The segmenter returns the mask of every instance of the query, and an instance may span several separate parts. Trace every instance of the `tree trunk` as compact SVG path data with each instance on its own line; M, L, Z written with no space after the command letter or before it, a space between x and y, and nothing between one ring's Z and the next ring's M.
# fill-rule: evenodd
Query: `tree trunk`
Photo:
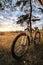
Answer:
M30 1L30 16L29 20L30 24L30 37L32 37L32 25L31 21L32 13L32 5L31 0Z

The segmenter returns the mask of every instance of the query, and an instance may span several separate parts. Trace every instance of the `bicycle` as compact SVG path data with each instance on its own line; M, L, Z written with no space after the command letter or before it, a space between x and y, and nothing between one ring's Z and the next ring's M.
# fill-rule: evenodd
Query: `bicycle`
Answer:
M35 33L35 37L34 38L33 37L31 39L30 36L28 35L28 28L24 30L26 30L18 34L17 37L13 40L12 48L11 48L12 55L16 60L20 60L26 53L29 50L30 45L32 42L31 41L33 40L33 42L36 45L37 44L36 40L37 41L37 38L36 37L38 33L41 34L38 32ZM40 41L40 39L38 39L38 45ZM33 39L34 39L34 40Z

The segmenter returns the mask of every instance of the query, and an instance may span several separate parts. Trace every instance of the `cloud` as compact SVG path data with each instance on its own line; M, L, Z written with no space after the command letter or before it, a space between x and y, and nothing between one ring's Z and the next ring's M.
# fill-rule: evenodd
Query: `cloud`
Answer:
M15 9L13 12L9 9L11 8L6 8L5 11L1 11L0 9L0 31L11 31L22 30L22 31L26 28L26 24L23 26L19 26L21 25L16 24L16 22L19 16L23 15L24 14L26 13L22 12L21 12L19 7L16 7L16 11ZM36 21L35 25L34 23L32 23L32 27L38 26L37 27L41 28L43 23L43 15L38 9L37 11L37 7L33 13L32 11L32 15L40 18L40 21ZM15 4L17 0L16 1L14 0Z

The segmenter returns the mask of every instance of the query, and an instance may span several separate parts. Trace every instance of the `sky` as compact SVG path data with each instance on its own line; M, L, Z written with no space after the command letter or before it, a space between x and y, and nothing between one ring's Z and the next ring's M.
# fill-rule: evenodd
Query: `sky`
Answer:
M17 20L18 20L18 16L20 16L26 13L20 11L20 8L18 7L14 9L14 11L13 12L10 10L10 8L5 8L5 10L4 11L0 10L0 31L4 32L3 31L19 31L22 30L23 31L26 28L26 24L24 24L24 26L21 26L21 25L16 23ZM42 24L43 24L43 14L41 13L41 11L39 11L38 7L40 7L43 8L41 5L36 3L35 7L36 6L36 8L33 7L33 9L35 9L35 11L34 12L32 12L32 15L36 16L35 16L40 18L40 21L36 21L36 23L32 23L32 27L34 28L36 26L39 27L40 30L42 28ZM13 0L12 4L16 3L17 0ZM33 5L34 3L32 5ZM37 5L37 6L36 5Z

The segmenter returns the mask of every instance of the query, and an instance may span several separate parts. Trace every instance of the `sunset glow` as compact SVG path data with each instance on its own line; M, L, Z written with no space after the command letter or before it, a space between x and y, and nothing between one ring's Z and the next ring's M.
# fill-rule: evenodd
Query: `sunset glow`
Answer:
M17 7L13 10L15 11L10 11L13 9L7 8L6 7L4 11L0 10L0 31L18 31L22 30L22 31L26 28L26 24L23 26L22 26L18 24L17 23L18 17L22 15L27 14L23 12L25 11L21 11L20 8L21 7ZM37 9L41 7L43 10L43 8L38 1L38 4L36 1L36 5L34 2L32 3L33 9L35 9L32 13L32 15L40 18L40 21L36 21L36 23L32 23L32 24L33 29L36 25L37 28L38 26L40 30L42 28L43 20L43 15L39 9ZM16 0L13 0L12 5L13 5L15 1L16 4L17 1L18 0L14 1ZM26 7L23 8L26 9ZM35 0L33 0L33 1L34 1Z

